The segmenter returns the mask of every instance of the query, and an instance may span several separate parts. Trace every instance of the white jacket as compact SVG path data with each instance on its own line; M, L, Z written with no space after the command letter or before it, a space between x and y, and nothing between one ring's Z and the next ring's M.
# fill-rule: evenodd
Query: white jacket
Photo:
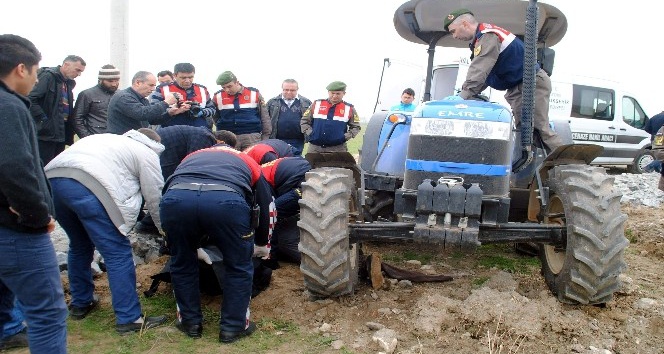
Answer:
M111 219L120 232L125 235L133 228L140 210L143 196L147 207L157 227L161 230L159 206L164 181L161 171L159 156L164 149L163 145L134 130L131 130L122 135L108 134L97 134L80 139L46 165L45 169L47 178L62 177L75 179L92 191L104 206Z

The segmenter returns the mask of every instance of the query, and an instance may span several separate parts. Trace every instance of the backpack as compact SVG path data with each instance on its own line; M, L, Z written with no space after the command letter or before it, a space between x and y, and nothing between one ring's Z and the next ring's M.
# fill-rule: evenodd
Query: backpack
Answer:
M664 126L663 126L659 128L659 129L656 133L652 142L652 147L651 147L655 157L658 160L664 160Z
M658 149L664 149L664 124L656 133L652 142L652 148L653 150Z

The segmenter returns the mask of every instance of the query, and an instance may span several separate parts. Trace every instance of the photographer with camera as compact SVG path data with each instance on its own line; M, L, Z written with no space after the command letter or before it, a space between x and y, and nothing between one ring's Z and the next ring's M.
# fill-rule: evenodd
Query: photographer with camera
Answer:
M174 68L174 82L160 84L150 98L153 101L163 101L164 97L171 93L175 95L178 100L177 104L169 108L164 115L170 118L160 126L164 127L178 125L185 125L201 127L212 128L213 120L216 110L206 87L202 85L194 83L195 67L189 63L177 63Z

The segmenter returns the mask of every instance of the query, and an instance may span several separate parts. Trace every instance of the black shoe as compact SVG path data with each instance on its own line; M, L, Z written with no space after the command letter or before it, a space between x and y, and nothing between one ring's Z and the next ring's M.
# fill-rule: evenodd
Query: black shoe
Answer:
M223 343L231 343L237 340L250 335L255 331L257 327L254 322L249 322L249 324L245 330L236 332L232 331L220 331L219 337L219 341Z
M187 335L188 336L192 338L201 338L202 336L203 327L202 324L193 324L187 325L182 323L178 321L176 324L176 328Z
M29 346L28 338L27 333L27 328L25 328L19 332L0 341L0 350L5 350L13 348L24 348Z
M116 324L116 331L121 335L128 334L157 327L163 324L166 320L166 316L154 316L144 318L144 322L140 323Z
M99 298L97 294L93 294L93 299L88 305L83 307L79 307L71 305L69 311L69 316L74 320L81 320L85 318L91 311L97 307L99 303Z

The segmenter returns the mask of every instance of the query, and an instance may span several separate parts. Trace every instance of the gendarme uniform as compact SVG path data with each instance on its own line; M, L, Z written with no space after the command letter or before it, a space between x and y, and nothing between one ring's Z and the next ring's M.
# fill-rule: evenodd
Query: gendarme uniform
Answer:
M313 102L311 106L303 115L300 125L303 133L306 139L310 144L308 152L330 152L347 151L346 141L358 135L360 131L359 117L353 105L344 101L334 104L327 99L320 99ZM327 91L345 91L346 85L342 82L336 81L327 86Z
M213 102L218 111L218 118L216 122L216 130L226 130L234 133L237 137L239 149L244 149L260 141L269 138L272 129L271 122L266 106L265 101L258 89L241 85L243 89L231 96L223 90L216 91L213 97ZM230 71L224 71L217 79L216 83L222 86L237 80L236 76Z
M254 159L257 163L262 164L284 157L289 157L294 156L293 150L294 150L293 146L282 140L278 139L266 139L252 146L245 150L245 153Z
M271 242L271 259L296 263L300 263L301 258L298 246L300 239L297 224L299 212L299 201L301 197L300 187L305 178L305 173L311 169L310 163L304 158L299 156L280 158L261 165L263 175L272 188L277 214L277 220Z
M156 88L155 92L151 96L151 100L156 101L163 101L166 96L170 93L179 93L184 101L191 101L199 103L201 110L196 116L190 111L183 112L172 117L168 118L168 112L164 113L164 117L169 119L160 125L163 127L178 125L186 125L200 127L212 128L213 120L216 110L210 96L209 92L205 86L194 83L187 90L181 87L175 82L162 84Z
M524 43L512 33L500 27L486 23L480 23L476 30L475 36L470 44L471 54L471 64L459 95L465 99L469 99L481 93L488 86L498 90L506 90L505 98L510 105L517 124L520 122L522 105L522 90L524 47ZM562 144L560 137L550 128L548 116L549 106L549 99L552 88L550 78L542 68L537 64L535 103L533 118L534 127L539 133L543 141L551 151ZM447 16L444 22L445 31L450 25L460 15L473 13L465 8L453 12Z
M244 331L252 331L256 328L249 320L249 304L252 291L252 280L254 269L252 258L254 243L261 246L268 244L271 235L274 213L270 188L263 176L260 166L248 156L224 144L219 144L212 147L196 151L187 156L165 183L161 214L171 253L171 274L175 297L180 311L180 323L186 326L201 326L203 321L200 299L198 261L195 249L200 246L202 237L207 235L209 244L216 246L222 252L225 271L223 282L224 295L221 307L220 338L223 342L223 333L238 333ZM260 206L259 223L252 223L252 207L256 204Z

